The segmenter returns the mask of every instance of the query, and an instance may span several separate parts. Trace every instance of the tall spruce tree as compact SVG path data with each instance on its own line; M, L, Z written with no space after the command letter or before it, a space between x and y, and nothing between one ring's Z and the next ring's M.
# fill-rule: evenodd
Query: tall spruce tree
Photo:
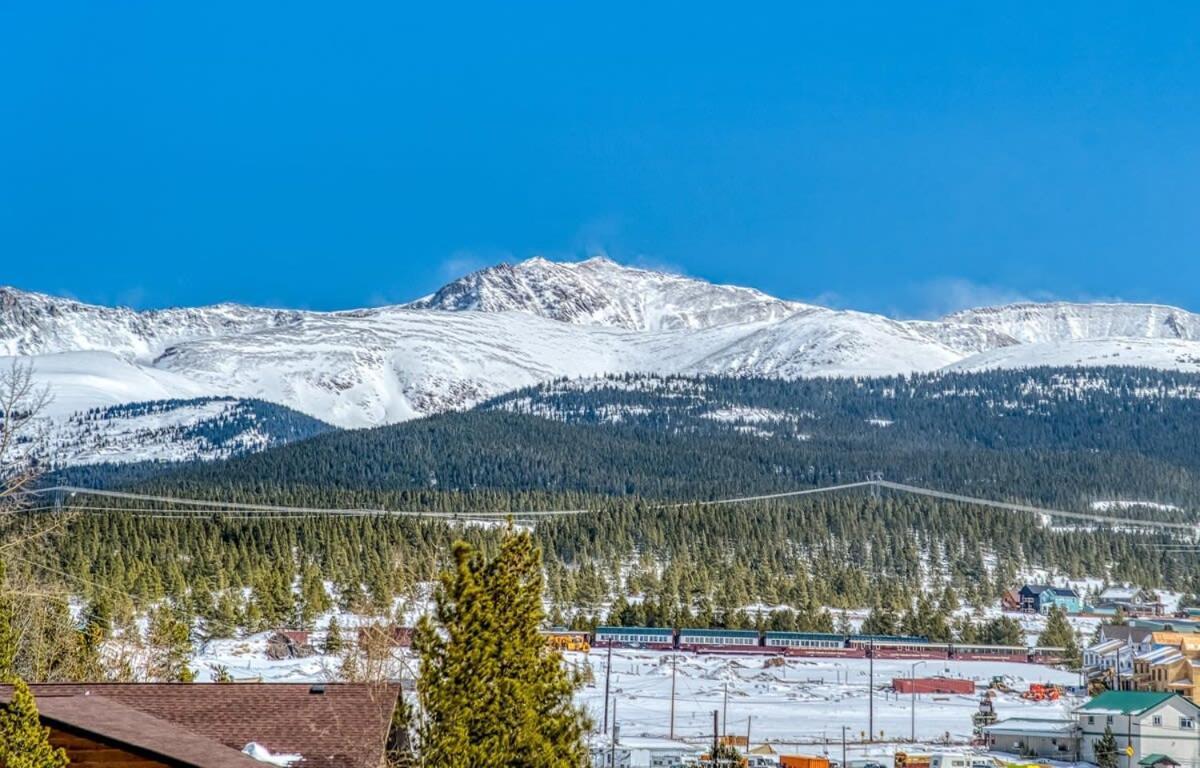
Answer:
M571 700L580 680L563 668L560 654L549 649L538 631L543 617L541 556L530 535L509 530L502 541L497 556L489 560L469 544L459 541L453 546L454 569L441 576L433 619L421 619L414 642L422 662L417 691L422 711L420 741L421 763L430 768L470 768L516 766L531 768L578 768L587 764L588 756L583 740L588 725L585 715Z

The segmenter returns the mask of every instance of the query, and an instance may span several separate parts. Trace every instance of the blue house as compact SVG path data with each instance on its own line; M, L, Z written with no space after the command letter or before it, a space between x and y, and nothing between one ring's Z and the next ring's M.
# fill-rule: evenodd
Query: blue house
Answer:
M1048 613L1052 607L1058 606L1067 613L1079 613L1082 609L1082 602L1080 596L1074 589L1057 587L1046 585L1031 585L1027 584L1019 590L1020 606L1021 610L1028 613Z

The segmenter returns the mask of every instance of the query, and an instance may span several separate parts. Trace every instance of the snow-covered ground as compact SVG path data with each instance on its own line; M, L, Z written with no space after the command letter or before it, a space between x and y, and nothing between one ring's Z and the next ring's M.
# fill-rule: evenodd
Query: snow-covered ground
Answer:
M869 719L870 663L867 659L794 658L774 659L764 656L678 654L676 674L675 735L684 738L703 738L712 732L712 711L727 712L729 733L744 734L749 724L753 741L812 742L841 737L841 726L848 726L853 741L866 734ZM615 700L622 735L659 737L669 734L672 653L623 649L613 651L610 697ZM1048 682L1066 686L1078 685L1079 675L1049 667L1021 663L929 660L916 667L917 676L944 676L974 680L981 691L997 675L1016 691L1026 691L1030 682ZM971 714L978 710L979 695L936 695L917 696L915 725L918 741L967 740L972 732ZM888 739L909 738L913 712L911 697L887 691L893 678L910 676L913 662L902 660L875 661L875 735ZM1057 702L1038 703L1024 700L1015 694L1000 694L994 703L999 717L1027 716L1053 718L1067 715L1082 699L1065 698ZM593 680L579 697L597 723L603 718L606 652L598 649L588 654L567 654L567 663L591 666Z
M796 658L779 659L763 656L678 654L676 673L676 736L701 740L711 733L713 710L728 711L728 731L743 735L749 723L754 741L809 743L841 737L841 726L849 726L851 740L858 740L868 727L869 661L864 659ZM613 651L609 701L616 700L616 717L624 737L665 737L670 733L671 653L617 648ZM209 641L194 660L199 680L211 680L219 666L236 680L303 682L335 679L342 660L334 656L317 655L306 659L268 660L265 655L268 632L240 640ZM1030 682L1047 682L1070 686L1078 684L1078 675L1049 667L1021 663L927 660L916 667L917 676L944 676L974 680L980 691L997 675L1016 691L1025 691ZM916 698L916 730L919 741L968 740L979 695L922 695ZM902 660L875 661L875 732L887 739L909 738L912 698L887 691L893 678L910 676L913 662ZM566 663L580 669L590 667L591 681L580 691L579 700L599 726L603 718L607 650L595 649L588 654L566 653ZM1060 717L1081 701L1070 698L1051 703L1027 702L1015 694L1000 694L994 703L999 716ZM392 674L410 679L418 667L413 657L398 650Z

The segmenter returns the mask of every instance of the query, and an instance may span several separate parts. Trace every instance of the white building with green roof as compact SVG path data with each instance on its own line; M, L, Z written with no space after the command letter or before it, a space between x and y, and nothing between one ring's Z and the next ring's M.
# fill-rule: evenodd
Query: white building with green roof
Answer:
M1196 727L1200 717L1200 707L1178 694L1134 691L1108 691L1097 696L1075 711L1080 731L1080 759L1096 763L1095 746L1104 736L1106 728L1110 728L1117 741L1120 768L1135 768L1142 759L1150 755L1167 756L1185 768L1200 768L1200 730Z

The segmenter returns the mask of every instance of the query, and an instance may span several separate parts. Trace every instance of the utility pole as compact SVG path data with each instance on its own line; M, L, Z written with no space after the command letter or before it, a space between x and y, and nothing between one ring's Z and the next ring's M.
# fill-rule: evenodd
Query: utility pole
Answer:
M841 728L842 734L842 759L840 768L847 768L847 749L846 738L847 726L843 725Z
M747 720L746 735L746 749L748 753L750 746L750 737L751 731L752 715L749 715Z
M727 705L728 707L728 685L727 681L724 685L724 695L722 715L722 735L727 736L728 734Z
M675 739L675 706L676 686L677 654L673 653L672 656L671 696L670 705L670 729L669 733L671 741Z
M869 699L869 716L868 743L873 743L874 739L874 639L869 640L869 689L868 693Z
M608 719L609 697L610 683L612 663L612 639L609 638L607 651L606 670L604 693L604 711L602 733L608 733Z
M910 682L912 686L911 692L910 721L910 741L915 742L915 718L916 696L916 686L915 671L917 667L923 665L925 661L920 661L912 664L910 674Z
M713 732L712 755L715 762L718 747L718 732L719 728L718 721L719 714L718 710L713 710Z
M615 751L617 745L619 734L619 727L616 721L616 700L614 697L613 704L613 728L611 738L612 736L610 747L610 768L616 768Z

